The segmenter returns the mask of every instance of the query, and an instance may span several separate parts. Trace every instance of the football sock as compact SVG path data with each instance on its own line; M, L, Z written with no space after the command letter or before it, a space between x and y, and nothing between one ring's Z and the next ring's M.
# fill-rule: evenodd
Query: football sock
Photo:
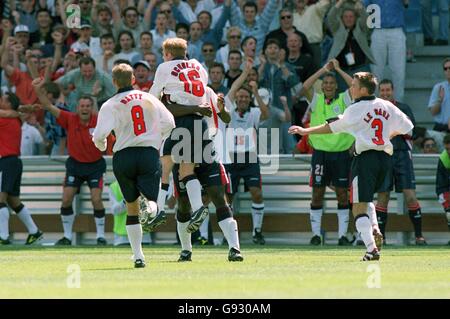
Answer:
M377 205L376 207L376 211L379 228L383 236L384 238L385 236L385 231L387 223L388 217L388 209L385 207L384 207Z
M37 233L38 229L32 218L30 213L26 206L25 207L22 203L18 208L13 209L16 213L19 219L23 222L27 229L29 233L29 234L33 234Z
M139 222L138 216L127 216L126 227L127 232L129 241L131 246L134 257L134 260L140 259L143 260L145 259L144 256L142 249L142 228L140 223Z
M229 247L229 249L234 248L240 250L237 222L231 217L228 218L223 220L219 222L219 225L228 243Z
M0 239L6 240L9 236L9 213L8 209L5 204L2 203L0 207Z
M339 205L338 203L338 213L337 211L338 219L338 237L340 238L344 236L346 236L348 228L349 220L349 208L348 204L346 205Z
M165 207L166 198L168 193L169 185L170 184L166 184L162 183L159 191L157 200L157 204L159 211L164 211Z
M72 239L72 230L75 217L72 207L71 205L70 207L66 208L61 207L61 216L64 232L64 237L70 240Z
M183 181L186 186L186 188L193 213L200 209L203 205L201 193L201 185L197 178L193 175L191 175L184 178Z
M418 202L414 204L408 206L409 216L409 217L414 227L415 235L416 239L418 237L422 237L422 218L421 209Z
M189 221L185 222L181 222L177 221L177 229L178 235L180 239L182 250L192 251L192 249L191 234L187 232L187 228L189 224Z
M372 201L371 203L368 203L367 212L368 215L372 226L372 228L378 232L380 231L378 224L376 211L375 206Z
M310 214L311 230L312 228L313 235L317 236L321 236L321 220L323 212L323 207L321 206L315 207L311 205Z
M253 237L255 234L255 230L261 232L264 214L264 203L252 203L251 212L252 212L253 232Z
M96 226L97 238L104 238L105 236L105 209L95 210L94 208L94 212L95 222Z
M208 215L200 226L199 230L200 232L200 236L206 239L208 239L208 228L210 219L208 213Z
M376 247L373 235L371 223L369 218L366 214L362 214L355 217L355 222L357 231L360 233L368 252L372 252L375 247Z

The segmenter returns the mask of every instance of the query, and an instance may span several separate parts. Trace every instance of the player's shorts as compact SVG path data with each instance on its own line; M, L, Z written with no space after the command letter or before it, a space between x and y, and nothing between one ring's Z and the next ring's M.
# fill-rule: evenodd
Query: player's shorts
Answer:
M124 197L127 202L133 202L139 197L141 192L148 200L157 202L161 174L160 167L160 163L158 150L152 147L129 147L114 153L113 158L113 171Z
M332 185L336 187L347 188L349 187L349 180L351 160L351 156L348 151L336 152L329 152L318 150L314 150L311 161L310 184L311 187L323 187Z
M86 181L88 184L89 188L103 188L103 177L106 171L106 162L103 158L91 163L85 163L77 161L74 158L70 157L66 160L65 167L66 165L66 174L64 182L64 187L73 187L78 188L78 192L81 185Z
M20 196L20 191L21 181L23 166L22 162L20 158L16 156L10 156L6 157L0 158L0 192L4 192L11 196L18 197Z
M387 172L392 169L392 165L391 156L382 151L368 150L354 157L351 166L351 176L350 199L351 203L369 202L373 202L374 193L379 189L385 178Z
M239 185L241 178L244 180L244 189L246 193L250 187L262 188L262 183L260 167L259 161L254 162L249 160L250 156L250 153L245 153L245 162L238 161L239 157L237 154L234 154L232 160L233 162L230 164L226 164L225 167L230 181L229 185L226 190L228 194L235 194L238 190Z
M201 164L194 168L194 172L198 179L204 191L209 187L214 186L226 186L228 183L228 178L223 164L215 162L209 164L205 163ZM173 167L174 192L177 197L187 196L187 191L185 186L183 182L179 180L179 166L178 164Z
M172 155L172 158L175 163L179 163L183 162L200 164L204 162L210 163L214 161L216 155L214 150L212 141L209 137L208 132L208 125L202 116L196 115L188 115L175 118L175 127L168 138L164 142L159 154L162 156L167 155Z
M385 179L378 192L389 192L393 191L395 184L395 191L400 193L405 189L415 189L416 187L415 177L412 159L410 151L404 150L395 151L391 158L392 164L392 169L387 172Z

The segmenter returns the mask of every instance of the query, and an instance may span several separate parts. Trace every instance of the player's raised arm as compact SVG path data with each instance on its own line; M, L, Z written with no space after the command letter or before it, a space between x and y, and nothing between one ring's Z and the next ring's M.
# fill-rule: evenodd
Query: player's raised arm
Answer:
M40 78L37 78L32 81L32 85L41 103L43 108L48 111L54 116L58 118L61 112L60 109L53 105L50 100L49 100L43 87L45 83L44 79Z

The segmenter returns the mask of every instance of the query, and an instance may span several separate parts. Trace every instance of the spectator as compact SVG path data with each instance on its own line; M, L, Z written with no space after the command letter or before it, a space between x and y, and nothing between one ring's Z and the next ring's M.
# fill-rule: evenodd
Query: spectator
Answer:
M254 65L259 65L260 63L259 58L256 54L257 41L255 37L251 36L247 36L242 40L241 47L242 51L244 54L244 60L251 59L253 60Z
M100 38L100 43L102 54L95 56L94 59L96 65L96 69L110 74L112 70L114 52L115 48L115 44L113 34L109 33L110 34L103 34Z
M25 50L29 49L30 45L30 32L28 26L24 25L17 25L14 29L14 36L17 41L17 43L22 45L24 49Z
M292 109L292 99L291 90L299 81L294 68L290 65L285 63L285 52L281 50L279 43L276 39L269 39L264 54L265 58L261 57L261 63L258 70L261 87L269 89L272 93L271 116L271 128L280 128L279 150L280 154L290 154L294 146L294 140L292 136L288 134L288 129L291 123L289 116L289 122L285 122L284 117L279 115L284 113L284 105L280 99L281 95L286 97L289 108ZM272 149L272 152L277 151Z
M334 39L328 58L330 60L335 58L338 60L342 70L351 76L355 73L370 71L369 63L375 64L375 59L369 46L368 41L369 31L367 27L367 15L365 9L359 1L353 6L344 5L344 0L338 0L335 5L331 9L328 15L328 25L333 35ZM346 83L340 78L338 81L338 87L342 92L346 87Z
M240 51L241 49L241 37L242 35L240 30L238 27L232 26L234 27L230 27L227 31L227 44L219 49L217 52L216 57L216 61L223 64L226 71L229 69L228 60L229 55L228 55L231 50L236 50Z
M147 53L145 54L144 55L144 62L145 60L148 64L150 68L148 79L152 81L153 81L156 71L158 65L156 53Z
M182 23L178 23L175 28L176 36L185 40L189 42L187 54L189 58L189 59L194 58L200 61L201 53L200 49L195 45L191 45L189 41L189 25ZM199 40L200 36L200 34L198 38Z
M438 153L436 141L435 142L434 138L428 137L424 139L421 145L424 154L436 154Z
M132 64L137 62L140 58L140 54L136 51L135 47L136 47L135 41L131 32L127 31L122 31L118 37L118 42L115 48L115 55L111 59L113 63L117 60L121 59L128 60ZM112 72L112 69L108 70L108 71Z
M371 37L371 49L374 56L375 63L371 67L373 74L379 79L385 79L384 72L386 65L389 65L392 72L392 81L396 90L396 95L395 97L397 101L403 101L404 95L405 79L406 57L406 36L404 32L405 22L404 16L405 12L405 7L410 0L392 0L388 1L382 0L364 0L364 5L376 4L380 9L381 27L373 30Z
M203 62L202 64L206 71L209 71L209 68L212 67L215 61L216 52L213 44L212 43L204 42L202 46Z
M46 44L51 44L53 41L51 35L52 18L49 11L46 9L39 9L37 12L37 19L38 29L34 32L30 34L30 45L33 45L35 42L38 46L42 46Z
M198 61L202 62L203 60L202 52L203 40L201 40L202 36L202 28L201 24L197 21L191 23L189 31L190 40L188 44L188 49L189 51L189 47L195 47L195 50L192 50L191 53L190 58L193 59L193 58L198 60Z
M140 55L140 59L142 60L145 54L148 53L154 53L153 46L153 37L151 33L152 32L145 31L141 33L140 38L140 45L138 50L137 50Z
M93 10L92 5L92 0L78 0L78 4L80 7L81 14L81 18L88 21L90 24L91 20L91 14Z
M145 92L148 92L153 84L153 80L149 80L150 67L147 61L139 61L133 65L135 80L135 84L133 85L134 89L141 90Z
M441 45L445 46L448 45L449 29L449 4L447 0L439 0L435 1L429 0L420 0L421 9L422 15L422 27L424 38L424 45ZM432 6L433 2L437 3L437 9L439 17L439 29L437 39L438 40L434 41L433 33L432 12Z
M86 19L81 21L80 29L78 29L79 38L76 42L72 44L70 48L75 51L79 51L86 55L90 56L94 58L102 54L102 50L100 46L100 39L92 36L92 27Z
M39 123L36 119L35 114L28 112L26 112L21 114L22 124L22 132L20 152L21 152L21 156L28 156L39 155L43 147L44 141L45 130Z
M231 25L239 27L244 37L253 36L257 41L256 55L259 55L262 50L264 42L264 38L275 15L277 7L280 1L281 0L269 0L262 14L256 20L257 6L254 2L248 1L243 5L243 17L241 11L237 5L232 5L231 21Z
M224 0L205 0L201 1L195 0L185 0L187 1L174 0L174 4L186 20L191 23L197 20L198 14L203 11L209 12L212 16L212 22L210 27L214 28L222 15L224 8Z
M229 89L225 86L223 84L225 76L225 69L222 63L215 62L209 70L209 78L210 82L209 86L213 89L216 94L222 93L224 96L228 93Z
M151 31L153 38L154 46L159 49L157 53L161 56L162 56L162 45L165 39L172 38L176 37L176 36L175 32L169 29L168 26L168 21L167 17L165 13L159 12L156 17L156 19L155 28L151 30Z
M210 42L214 44L216 51L219 47L222 39L223 34L223 30L227 21L228 21L230 17L231 7L231 0L225 0L222 12L219 19L213 28L211 27L212 21L212 17L211 13L207 11L203 11L198 14L198 20L202 26L202 40L205 42Z
M30 32L35 32L38 28L36 16L39 5L38 1L34 0L24 0L20 2L20 7L16 11L12 13L15 19L16 24L19 24L28 26Z
M446 58L443 62L443 69L446 80L438 83L434 85L431 95L429 100L428 107L430 111L433 116L435 124L433 129L436 131L446 132L450 132L450 66L450 58Z
M436 193L443 208L445 212L449 231L450 231L450 135L446 135L444 139L445 150L441 153L438 164L436 175ZM450 245L450 240L447 244Z
M111 24L112 18L112 14L111 10L107 5L103 3L99 3L93 10L91 17L91 21L93 26L93 35L96 37L100 37L106 34L113 34L113 25Z
M423 144L425 139L430 138L436 143L437 153L442 152L444 149L444 145L443 140L445 136L445 133L432 130L421 127L415 127L414 129L413 152L416 153L423 153Z
M229 50L228 61L229 68L227 72L226 70L225 77L225 81L224 85L229 89L230 89L234 81L239 77L242 72L241 67L243 61L242 60L242 55L240 51L238 50L231 50L230 52Z
M79 68L78 68L69 72L57 80L57 83L61 85L67 96L67 101L70 110L75 109L81 96L87 95L96 99L100 105L115 93L112 82L111 76L101 71L95 69L95 62L92 58L84 57L80 59Z
M309 0L295 0L295 10L293 14L293 24L295 28L306 36L310 46L316 67L320 67L322 59L321 44L324 38L323 22L326 14L329 9L331 4L331 0L321 0L314 3Z

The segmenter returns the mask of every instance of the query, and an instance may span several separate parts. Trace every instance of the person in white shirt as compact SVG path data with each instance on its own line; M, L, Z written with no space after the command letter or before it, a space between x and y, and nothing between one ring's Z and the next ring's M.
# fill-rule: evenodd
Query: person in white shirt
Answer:
M141 223L150 231L164 221L158 218L156 201L158 196L160 172L159 149L163 138L167 137L175 126L173 116L158 99L148 93L132 89L134 78L132 67L126 64L119 64L114 67L112 75L114 86L118 89L118 93L105 102L100 110L96 127L93 133L93 141L98 149L102 151L106 150L106 138L114 129L116 140L113 149L113 171L125 199L128 213L126 224L127 231L134 257L134 264L135 268L145 267L145 259L142 250L142 228ZM141 193L148 201L148 211L139 213L139 205L138 198Z
M37 155L39 152L39 147L44 141L42 135L36 127L31 125L24 121L22 125L21 151L21 156L28 156Z
M375 97L374 93L377 87L377 81L373 74L366 72L359 72L354 75L350 91L355 103L348 107L336 121L329 120L326 124L309 128L302 128L298 126L291 126L288 133L301 135L312 134L321 134L347 132L355 137L355 155L351 167L351 189L350 197L353 204L353 214L355 218L356 228L368 249L361 261L380 260L380 250L383 236L374 237L371 221L374 217L372 211L368 213L368 204L373 201L373 195L381 185L387 172L391 166L391 157L393 153L393 146L390 140L394 136L407 134L414 128L410 119L392 103Z

